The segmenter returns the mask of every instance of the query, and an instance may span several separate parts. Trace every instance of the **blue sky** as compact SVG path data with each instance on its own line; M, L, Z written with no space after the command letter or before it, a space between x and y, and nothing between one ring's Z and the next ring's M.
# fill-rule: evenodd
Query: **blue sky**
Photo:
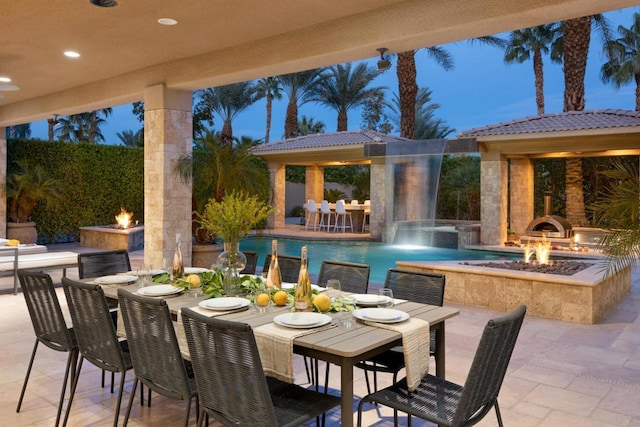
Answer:
M472 128L511 120L536 114L534 79L532 62L506 65L503 61L504 50L470 43L465 41L441 46L451 53L455 66L454 70L444 71L423 50L416 53L417 78L419 87L429 87L432 91L432 101L441 105L435 116L444 120L448 126L457 130L453 135ZM635 109L635 86L631 84L618 89L611 85L605 85L600 81L599 72L604 59L600 41L596 35L592 35L585 82L586 109ZM561 66L544 57L544 92L546 113L561 112L564 86ZM265 137L265 100L261 100L240 115L233 123L233 135L260 139ZM131 103L114 107L113 112L102 129L108 143L121 144L116 133L126 130L137 130L142 126L132 114ZM299 108L299 118L306 115L324 123L326 132L335 132L337 124L337 112L310 102ZM283 138L287 99L284 95L282 100L274 102L270 140L274 141ZM614 29L621 24L628 28L631 24L634 11L640 13L640 6L606 13ZM392 92L398 92L394 56L392 56L393 67L380 75L372 84L388 88L388 99ZM47 139L47 128L46 121L31 123L32 137ZM361 110L352 110L348 117L349 130L359 130L361 122ZM223 124L216 119L215 129L220 130ZM372 56L370 63L375 64L378 56ZM505 39L508 34L500 34Z

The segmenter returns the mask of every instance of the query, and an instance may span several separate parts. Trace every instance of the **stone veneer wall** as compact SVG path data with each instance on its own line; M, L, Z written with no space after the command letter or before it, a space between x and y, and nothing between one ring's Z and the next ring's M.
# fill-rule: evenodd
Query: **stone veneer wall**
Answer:
M435 265L435 263L397 262L399 268L415 271L446 274L445 302L478 307L507 312L522 304L526 305L528 315L577 323L594 324L630 292L631 284L631 269L627 268L615 275L611 275L593 283L578 284L574 283L561 283L551 275L548 281L537 280L524 274L519 278L500 275L504 270L469 266L469 271L462 271L464 266L458 265L450 267ZM587 277L595 277L601 269L597 264L583 271ZM545 276L536 273L536 277ZM508 276L514 276L513 272Z

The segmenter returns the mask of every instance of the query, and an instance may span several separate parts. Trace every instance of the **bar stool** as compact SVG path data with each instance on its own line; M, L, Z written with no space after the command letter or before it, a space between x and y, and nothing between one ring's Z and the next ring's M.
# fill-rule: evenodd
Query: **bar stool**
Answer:
M329 232L331 228L331 219L334 214L331 210L329 204L328 200L322 200L320 208L320 220L318 228L321 230L324 228ZM325 218L327 218L327 222L325 224Z
M351 212L346 211L346 209L344 200L338 200L336 203L335 212L336 224L335 222L334 232L338 232L338 228L342 229L343 234L345 232L347 227L353 232L352 220L352 216ZM349 225L346 225L346 221L347 217L349 220ZM342 218L342 224L340 227L340 218Z
M313 216L313 229L315 232L317 228L318 218L318 212L316 204L314 200L308 199L306 207L307 213L305 221L305 231L307 230Z
M370 204L366 204L367 201L365 201L364 213L363 215L361 232L365 232L365 229L370 229L369 223L370 221Z

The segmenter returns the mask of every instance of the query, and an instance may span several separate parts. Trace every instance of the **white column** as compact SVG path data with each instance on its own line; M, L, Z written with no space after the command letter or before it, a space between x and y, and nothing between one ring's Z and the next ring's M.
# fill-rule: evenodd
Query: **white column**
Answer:
M146 88L144 94L145 109L144 150L144 206L145 210L144 263L160 267L164 257L170 264L174 251L176 234L180 233L182 237L181 248L185 265L191 265L191 251L192 187L191 183L183 183L174 171L179 158L192 152L192 92L167 89L163 84Z

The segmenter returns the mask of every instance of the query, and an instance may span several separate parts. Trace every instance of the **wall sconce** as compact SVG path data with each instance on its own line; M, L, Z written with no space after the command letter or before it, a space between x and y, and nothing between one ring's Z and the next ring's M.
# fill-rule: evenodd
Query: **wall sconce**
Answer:
M380 59L377 63L377 69L379 72L384 71L390 68L392 64L390 60L383 54L389 49L385 48L378 48L377 51L380 52Z

